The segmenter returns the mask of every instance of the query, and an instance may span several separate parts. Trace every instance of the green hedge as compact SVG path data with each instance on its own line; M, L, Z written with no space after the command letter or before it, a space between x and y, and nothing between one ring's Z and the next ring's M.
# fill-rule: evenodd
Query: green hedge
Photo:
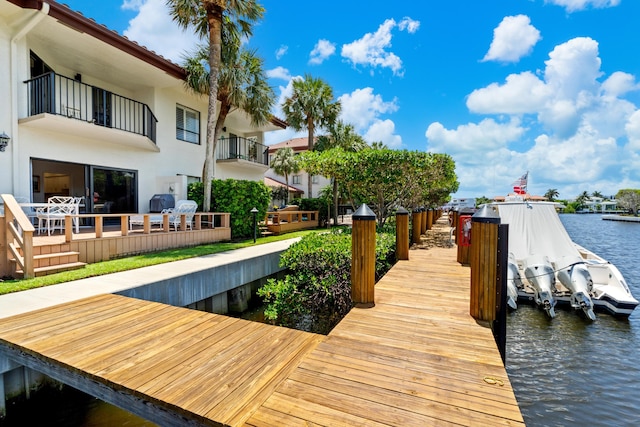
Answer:
M271 190L262 182L229 179L225 180L212 180L212 196L211 211L216 212L230 212L232 238L248 237L253 236L253 217L250 211L255 207L258 211L256 218L258 222L265 218L271 199ZM204 195L204 184L199 182L190 184L188 188L188 197L198 203L198 210L202 211Z
M257 291L265 304L265 317L277 324L307 331L326 334L348 313L352 306L351 293L351 235L347 232L336 231L306 236L298 242L294 244L281 256L280 265L288 270L286 277L280 280L271 279ZM395 261L395 235L378 233L376 240L376 280L382 277L391 267Z

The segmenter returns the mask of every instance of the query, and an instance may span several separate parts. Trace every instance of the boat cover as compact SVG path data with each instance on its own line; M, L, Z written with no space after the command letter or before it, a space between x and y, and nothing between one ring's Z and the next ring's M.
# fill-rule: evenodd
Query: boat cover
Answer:
M509 224L509 240L508 244L509 250L517 260L522 260L532 255L546 255L552 263L557 263L563 257L574 256L581 256L559 218L554 203L546 202L507 202L496 204L502 224Z

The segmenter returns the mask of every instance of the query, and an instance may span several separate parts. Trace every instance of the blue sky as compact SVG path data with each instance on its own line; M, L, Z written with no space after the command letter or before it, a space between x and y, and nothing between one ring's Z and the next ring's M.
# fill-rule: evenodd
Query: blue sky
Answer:
M291 92L291 80L309 74L327 81L342 104L342 120L353 125L367 141L382 141L389 147L447 153L454 158L461 187L455 196L468 197L503 195L512 190L511 183L529 170L529 192L543 195L550 187L558 190L561 198L570 199L585 191L613 195L621 188L640 188L640 31L636 30L640 9L639 0L484 0L432 1L398 0L391 3L378 0L323 1L313 9L302 2L282 0L261 0L267 12L247 44L265 59L265 67L280 101ZM72 8L179 64L196 39L172 25L164 0L64 0ZM307 134L285 130L266 135L268 144ZM274 114L284 119L278 107Z

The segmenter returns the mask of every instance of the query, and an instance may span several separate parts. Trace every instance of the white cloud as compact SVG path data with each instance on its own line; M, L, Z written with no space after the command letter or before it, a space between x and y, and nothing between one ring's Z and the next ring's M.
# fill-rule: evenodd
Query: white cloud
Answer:
M631 91L636 91L640 89L640 86L635 81L635 77L630 74L622 72L614 72L602 85L602 91L605 96L617 97L625 94Z
M401 24L397 24L395 20L391 19L386 20L378 29L375 33L367 33L360 39L348 44L342 45L341 55L356 66L360 65L375 68L379 67L391 69L394 75L402 75L402 61L397 55L387 50L391 47L392 34L391 33L396 26L400 26L401 30L407 29L410 33L415 32L419 26L419 22L404 18Z
M352 124L357 132L361 133L366 131L368 127L379 118L380 115L385 114L392 113L398 110L395 98L392 102L385 102L380 95L374 94L372 88L368 87L367 88L357 89L350 93L342 95L338 99L341 103L342 109L340 117L347 123Z
M541 39L540 32L532 25L528 16L524 15L504 17L500 24L494 30L494 37L489 49L482 61L518 62L524 56L530 54L536 43Z
M497 83L493 83L484 88L474 90L468 97L467 102L467 106L469 110L475 113L488 114L511 114L534 113L542 109L547 102L552 96L551 89L546 86L544 82L530 72L523 72L523 73L509 75L503 85Z
M199 41L191 29L183 31L171 18L165 0L131 0L123 2L123 8L138 10L138 15L129 22L129 27L122 33L128 38L176 63L181 63L184 55L192 52Z
M370 144L374 142L382 142L389 148L395 149L400 148L402 144L402 140L401 136L394 134L395 130L395 123L388 119L386 120L375 120L363 136L364 139Z
M275 56L276 54L276 59L280 60L288 51L288 46L284 45L281 45L276 51Z
M412 19L408 17L404 17L400 22L398 26L401 31L405 30L411 34L417 32L420 26L420 21L417 21Z
M140 9L140 7L144 4L146 0L124 0L122 6L121 4L121 8L124 10L132 10L136 11Z
M288 69L287 69L283 67L279 66L275 68L270 70L265 71L268 78L272 78L279 79L287 81L291 79L291 76Z
M597 8L601 8L614 7L620 4L621 0L546 0L547 3L549 3L564 7L566 8L567 12L573 12L587 9L589 7Z
M514 118L505 123L499 123L490 117L478 123L470 123L458 126L455 130L446 129L440 122L434 122L429 126L425 134L428 141L427 147L429 151L450 153L459 157L464 156L467 161L475 161L482 162L486 153L503 148L507 148L509 144L518 141L522 136L526 129L522 127L520 121Z
M336 49L335 44L327 40L320 39L316 44L310 54L309 64L317 65L322 63L326 59L335 53Z

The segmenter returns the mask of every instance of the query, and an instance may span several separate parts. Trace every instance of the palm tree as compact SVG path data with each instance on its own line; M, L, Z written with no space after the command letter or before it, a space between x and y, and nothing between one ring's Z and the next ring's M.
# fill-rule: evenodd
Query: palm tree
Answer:
M550 201L554 201L557 196L558 198L559 194L559 193L557 189L553 188L554 189L550 189L545 193L544 197Z
M287 121L292 128L296 131L300 131L306 129L308 132L308 151L313 150L314 144L314 133L316 127L325 127L335 122L341 110L341 105L339 101L333 101L333 92L331 87L321 79L313 77L309 75L305 75L304 79L296 79L292 81L293 91L291 96L286 98L283 103L283 110ZM312 197L312 178L310 173L308 179L308 197Z
M193 28L198 35L208 40L209 50L208 64L209 68L209 95L206 137L206 146L203 177L204 185L204 192L203 211L211 211L211 182L214 177L214 169L215 161L214 157L216 141L215 132L215 124L217 117L218 81L221 63L223 23L231 38L240 40L241 36L251 35L251 27L254 22L262 17L264 13L264 8L254 0L167 0L173 20L177 22L183 28Z
M329 135L319 136L315 145L314 151L323 151L335 148L340 148L346 151L353 152L359 151L368 146L362 137L356 133L354 128L351 124L346 124L339 119L336 123L328 126L329 131ZM338 212L338 181L336 177L332 177L333 185L333 223L337 226Z
M289 200L289 192L288 188L289 184L288 179L290 173L297 173L300 169L292 147L284 147L277 150L271 162L271 167L273 168L274 172L285 177L285 182L287 186L286 198L285 203L288 204Z
M595 191L590 195L593 197L604 198L604 197L601 192L597 191Z
M275 96L273 89L269 86L263 66L263 60L257 56L255 50L246 50L230 43L224 45L219 78L218 99L220 107L214 133L215 145L228 115L234 107L241 109L250 117L252 125L259 126L268 122L271 117L271 110L275 103ZM209 94L208 50L208 46L200 46L192 56L186 58L183 67L187 72L186 87L197 94ZM223 42L227 38L223 34Z
M579 209L584 208L582 207L586 206L586 201L588 201L590 197L588 192L587 191L583 191L576 199L577 204Z

